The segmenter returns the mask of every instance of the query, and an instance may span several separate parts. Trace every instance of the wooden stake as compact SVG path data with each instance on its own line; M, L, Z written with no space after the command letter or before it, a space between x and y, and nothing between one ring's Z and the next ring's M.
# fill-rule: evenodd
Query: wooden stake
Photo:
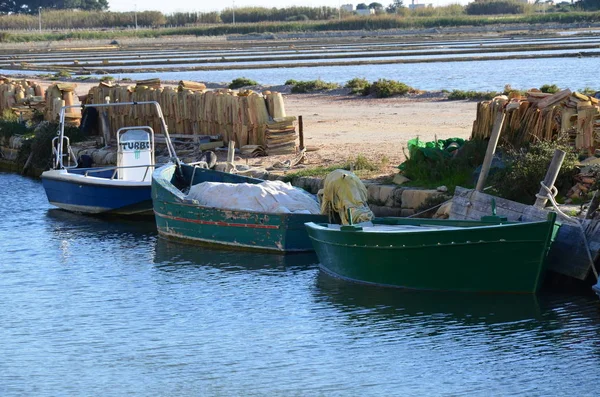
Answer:
M594 215L600 204L600 195L599 190L596 190L587 211L586 218L587 219L593 219Z
M544 179L544 185L551 189L554 184L556 180L564 159L566 154L563 150L556 149L553 158L547 171L546 175ZM545 198L537 198L534 206L540 208L544 208L548 200ZM538 195L546 197L547 191L542 187L541 187Z
M487 148L486 153L480 174L478 180L476 187L476 190L481 192L482 191L490 169L497 145L502 127L505 118L505 114L503 111L499 111L496 116L493 126L493 128Z
M228 144L226 172L230 172L231 170L235 168L234 160L235 156L235 141L231 140L230 140Z
M300 143L299 148L301 152L304 148L304 143L303 124L303 118L301 114L299 117L298 115L299 134L299 141Z

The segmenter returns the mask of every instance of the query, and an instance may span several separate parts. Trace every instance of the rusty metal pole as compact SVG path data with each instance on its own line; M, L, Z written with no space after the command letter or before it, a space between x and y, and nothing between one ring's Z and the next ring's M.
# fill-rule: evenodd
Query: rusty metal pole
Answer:
M299 134L299 144L300 142L299 148L301 152L304 148L304 142L303 123L303 117L301 114L299 117L298 115Z

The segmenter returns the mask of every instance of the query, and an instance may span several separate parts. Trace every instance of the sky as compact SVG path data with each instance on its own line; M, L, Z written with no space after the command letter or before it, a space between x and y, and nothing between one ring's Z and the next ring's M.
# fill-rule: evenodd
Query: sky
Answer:
M358 4L362 2L368 4L373 1L379 2L385 6L392 2L392 0L387 0L358 1L354 2L346 0L241 0L226 0L217 2L204 0L171 0L167 1L161 0L109 0L110 11L114 11L155 10L165 13L188 11L198 11L202 12L219 11L225 8L229 8L233 6L234 2L236 7L254 6L261 7L274 7L281 8L291 6L313 6L311 7L326 6L337 7L341 4ZM416 3L421 3L432 4L435 6L445 5L455 3L467 4L468 0L415 0ZM413 0L404 0L404 4L406 5Z

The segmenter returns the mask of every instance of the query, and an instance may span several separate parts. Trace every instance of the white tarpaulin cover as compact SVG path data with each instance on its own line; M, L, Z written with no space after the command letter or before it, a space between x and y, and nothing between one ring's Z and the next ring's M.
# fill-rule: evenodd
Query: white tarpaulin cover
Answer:
M266 181L259 184L242 183L238 184L227 183L205 182L192 186L186 198L190 200L195 200L201 205L225 209L251 211L270 213L291 213L320 214L320 208L318 202L308 193L281 181Z

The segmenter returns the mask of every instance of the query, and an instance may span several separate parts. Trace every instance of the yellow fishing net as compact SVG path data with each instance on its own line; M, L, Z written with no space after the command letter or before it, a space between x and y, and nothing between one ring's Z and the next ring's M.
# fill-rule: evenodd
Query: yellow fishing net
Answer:
M339 169L332 172L325 178L321 201L321 213L327 215L332 219L338 217L343 225L347 225L350 223L348 217L348 209L350 209L353 224L372 220L374 216L367 204L367 189L359 178L353 173L349 171Z

